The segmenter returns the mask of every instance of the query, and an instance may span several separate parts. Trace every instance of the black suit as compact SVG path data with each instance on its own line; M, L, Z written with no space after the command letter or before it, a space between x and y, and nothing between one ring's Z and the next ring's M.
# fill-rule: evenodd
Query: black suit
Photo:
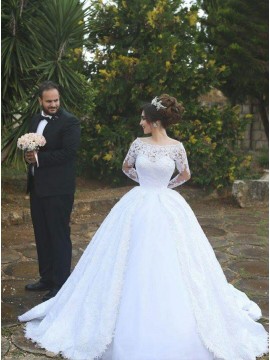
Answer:
M43 135L46 140L46 145L39 150L38 155L38 160L39 166L34 165L34 176L32 173L32 165L29 166L27 187L27 191L30 192L30 199L31 213L34 230L38 256L41 280L53 287L60 288L69 276L70 272L72 247L70 237L70 230L69 223L74 199L75 185L75 164L76 154L80 140L80 127L79 122L73 115L62 109L61 109L53 117L44 128ZM33 117L30 125L29 132L36 132L42 115L38 114Z

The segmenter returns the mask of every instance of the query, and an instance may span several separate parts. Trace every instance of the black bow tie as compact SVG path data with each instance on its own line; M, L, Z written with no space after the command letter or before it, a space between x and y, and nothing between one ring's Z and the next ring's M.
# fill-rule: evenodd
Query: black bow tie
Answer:
M40 120L40 121L45 120L48 122L49 122L53 119L50 117L41 115Z
M41 115L40 120L41 121L42 120L46 120L49 124L49 122L53 122L56 118L57 119L58 116L51 116L53 117L45 116Z

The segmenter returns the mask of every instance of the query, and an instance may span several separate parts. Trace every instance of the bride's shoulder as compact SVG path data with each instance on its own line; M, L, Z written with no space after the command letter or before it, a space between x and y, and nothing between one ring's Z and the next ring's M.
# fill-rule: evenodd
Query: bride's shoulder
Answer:
M165 146L169 145L181 145L183 144L179 141L172 138L169 138L167 143L165 144L156 144L151 141L151 137L137 137L135 141L141 143L153 145Z
M141 148L141 147L143 144L144 143L142 139L141 141L142 138L136 137L138 138L135 138L131 144L131 147L135 149L135 148L137 149Z
M175 139L171 138L170 139L170 143L173 145L177 145L182 144L181 142Z
M181 147L182 149L183 145L182 142L178 140L171 138L170 137L170 141L168 145L172 145L176 147L176 148Z
M139 146L143 146L145 144L151 144L151 141L150 143L148 139L147 141L147 137L137 137L134 142L135 143Z
M147 142L147 139L146 141L147 137L137 137L135 141Z

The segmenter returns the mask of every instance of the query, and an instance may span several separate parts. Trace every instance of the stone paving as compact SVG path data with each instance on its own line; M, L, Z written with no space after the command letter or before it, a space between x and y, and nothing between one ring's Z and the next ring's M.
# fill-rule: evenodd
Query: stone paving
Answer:
M250 298L258 303L263 313L263 317L260 321L268 331L269 314L268 307L268 208L261 207L240 209L229 197L221 199L209 197L203 191L186 186L180 191L191 206L215 251L217 257L220 262L228 281L247 294ZM17 322L17 316L40 302L44 293L31 293L24 290L25 284L38 278L37 258L32 227L29 214L28 199L24 199L21 203L9 208L8 199L3 199L2 204L2 359L7 360L20 359L39 360L62 358L33 345L23 337L23 326ZM112 206L131 187L124 187L119 189L106 189L82 190L77 192L71 226L73 245L73 268L93 235ZM260 359L270 359L266 356Z

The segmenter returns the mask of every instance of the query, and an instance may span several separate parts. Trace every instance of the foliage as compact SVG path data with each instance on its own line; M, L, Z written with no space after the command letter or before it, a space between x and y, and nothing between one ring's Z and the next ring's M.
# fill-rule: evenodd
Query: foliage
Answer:
M198 96L206 93L225 79L227 68L223 63L215 60L209 52L208 37L201 38L205 29L199 26L198 6L185 7L182 0L164 0L110 1L94 0L88 8L76 0L59 1L55 0L2 0L2 19L3 109L3 154L7 163L21 160L22 154L16 151L17 138L27 130L30 117L39 110L36 91L38 82L49 79L59 82L63 90L62 105L82 119L82 141L80 153L80 172L87 172L116 184L126 179L121 170L122 162L132 140L141 135L139 124L141 104L162 93L168 93L183 102L186 112L182 123L171 129L169 134L183 141L188 153L194 182L203 186L224 187L249 166L250 159L245 159L237 153L237 142L247 119L240 119L235 108L213 109L202 108L198 103ZM82 47L85 42L92 58L87 66L82 55Z
M218 67L223 68L223 70L220 74L220 78L223 82L222 89L225 94L233 103L249 101L254 102L258 104L267 137L269 128L267 112L269 93L269 69L268 48L269 42L268 38L269 30L269 2L262 0L255 1L251 0L201 0L200 2L204 11L206 12L208 18L202 19L202 28L206 37L202 40L210 43L209 47L212 51L212 57Z
M90 28L88 47L94 56L88 70L97 93L95 112L84 128L82 161L90 170L93 176L99 176L117 184L124 179L121 169L123 159L132 140L141 135L140 124L140 106L143 101L148 101L158 94L167 92L183 102L186 110L185 120L168 133L182 140L187 149L193 173L193 182L205 186L212 185L219 188L229 184L249 162L236 155L237 141L246 122L240 118L235 109L226 108L221 110L201 108L197 100L200 94L204 93L217 84L217 74L223 71L213 61L209 61L206 44L198 40L201 31L197 25L198 17L198 9L193 7L189 10L179 1L161 0L157 1L146 0L129 3L125 1L113 2L94 1L91 7Z
M236 179L242 177L249 169L252 158L250 155L242 154L237 145L241 139L243 131L250 120L249 116L245 117L240 116L238 107L232 108L228 106L221 109L217 107L209 108L199 106L193 109L193 113L187 114L181 123L168 129L168 134L173 137L183 142L186 149L190 166L192 173L192 183L205 187L212 187L220 189L229 185ZM125 177L121 171L122 163L126 152L131 142L137 135L142 136L138 131L128 128L125 122L118 122L118 132L114 130L110 123L101 125L90 121L91 125L85 123L84 140L84 144L81 156L81 162L85 164L86 168L90 168L92 176L109 180L115 184L123 183Z
M174 127L172 133L175 137L182 141L186 149L192 174L192 182L205 187L211 186L218 189L225 187L232 183L235 179L240 178L249 168L252 156L242 154L237 145L241 139L244 130L249 120L249 117L241 117L239 111L239 107L226 106L222 108L214 107L212 108L200 107L188 118L179 125Z
M124 177L121 170L123 158L130 144L130 140L134 133L127 130L125 122L118 122L117 129L112 127L111 124L100 124L89 119L88 121L84 120L83 124L82 139L82 144L80 154L80 171L93 177L102 179L116 185L124 181Z
M101 176L111 176L117 181L123 158L132 139L140 134L139 125L140 107L143 101L148 101L160 93L167 92L176 97L183 102L187 110L196 104L198 96L202 93L208 91L215 82L217 69L207 61L207 55L204 44L196 42L196 38L199 34L196 25L198 8L194 7L189 10L182 6L182 1L161 0L157 1L149 0L141 0L128 3L124 1L113 2L93 1L90 8L89 27L90 31L87 46L89 51L94 54L88 69L88 73L97 92L94 116L84 128L83 143L85 162L90 155L90 165L92 172L96 172Z
M266 148L264 148L257 152L257 161L258 163L262 168L269 169L269 150Z
M2 90L2 106L4 106L4 110L8 110L10 101L15 98L18 101L24 99L30 89L29 81L27 81L28 70L32 65L36 63L36 58L33 46L31 46L32 42L32 36L31 21L28 19L33 19L35 15L35 1L31 1L31 6L26 7L23 1L11 0L11 1L2 1L2 12L1 16L2 24ZM8 120L10 114L8 111L4 111L4 120Z
M97 99L97 114L105 120L111 119L112 115L126 117L136 111L140 102L162 92L172 92L185 103L197 99L198 95L207 91L214 83L216 76L216 68L208 63L204 44L196 42L198 31L196 26L197 8L190 10L181 6L182 1L157 0L142 0L127 4L124 0L116 5L99 1L93 2L91 8L89 42L88 49L95 54L93 60L89 66L89 75L98 88L100 95ZM107 104L104 109L104 100Z
M17 151L16 146L17 138L27 131L30 119L39 109L37 98L37 88L39 83L49 79L58 83L62 91L61 104L70 111L74 112L77 116L82 115L81 111L85 109L85 105L89 100L85 95L90 92L88 83L83 75L83 64L82 53L83 39L86 29L84 18L87 14L87 9L83 9L83 4L75 0L60 1L54 0L31 0L27 1L21 0L3 0L2 5L2 68L3 74L2 91L2 132L3 136L2 147L2 157L8 163L20 161L22 154Z

